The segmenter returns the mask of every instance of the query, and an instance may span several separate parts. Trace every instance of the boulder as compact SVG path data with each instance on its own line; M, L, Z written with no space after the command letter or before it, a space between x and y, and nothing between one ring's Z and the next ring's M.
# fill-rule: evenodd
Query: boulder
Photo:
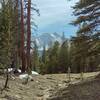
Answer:
M20 76L19 74L19 79L24 80L28 80L33 81L33 77L31 75L25 74L21 74Z
M32 75L38 75L40 74L34 71L31 71Z
M26 79L30 76L27 74L21 74L20 76L19 74L19 79Z

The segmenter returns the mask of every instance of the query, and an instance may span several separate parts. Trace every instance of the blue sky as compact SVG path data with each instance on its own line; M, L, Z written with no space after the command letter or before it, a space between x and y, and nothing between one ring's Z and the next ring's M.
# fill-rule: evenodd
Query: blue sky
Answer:
M38 30L37 32L39 35L45 33L52 33L56 32L60 34L63 32L65 32L66 37L71 37L69 36L75 35L76 27L75 27L71 25L68 24L76 17L72 16L72 10L71 6L75 4L76 1L79 1L77 0L73 0L69 1L65 0L34 0L38 7L40 11L40 17L35 16L35 21L38 26Z

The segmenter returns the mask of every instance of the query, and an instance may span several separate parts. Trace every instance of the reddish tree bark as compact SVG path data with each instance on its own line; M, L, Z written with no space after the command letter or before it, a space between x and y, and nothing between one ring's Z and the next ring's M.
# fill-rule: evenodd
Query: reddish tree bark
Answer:
M16 41L15 42L15 65L17 68L18 58L18 52L19 54L18 49L18 0L16 0L15 11L15 34L16 32L15 37Z
M30 19L31 15L31 0L28 0L27 14L27 68L29 72L31 63L30 57L30 53L31 43L31 22L30 24L31 17Z
M25 72L26 66L25 56L24 43L24 17L23 4L23 0L21 0L21 53L22 65L22 73Z

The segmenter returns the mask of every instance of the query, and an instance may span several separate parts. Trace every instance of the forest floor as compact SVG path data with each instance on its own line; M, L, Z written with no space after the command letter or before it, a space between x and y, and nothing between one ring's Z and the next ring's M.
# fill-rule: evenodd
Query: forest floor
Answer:
M100 72L95 72L91 73L86 73L83 75L84 79L82 81L80 78L80 74L71 74L71 82L68 81L68 75L66 74L55 74L41 75L35 76L33 77L33 81L29 81L27 85L21 83L23 83L23 80L20 80L17 76L15 80L11 79L9 81L9 87L6 91L5 89L1 95L0 93L0 100L100 100L100 79L96 78L95 78ZM0 76L0 88L2 88L5 80L6 79L2 76Z

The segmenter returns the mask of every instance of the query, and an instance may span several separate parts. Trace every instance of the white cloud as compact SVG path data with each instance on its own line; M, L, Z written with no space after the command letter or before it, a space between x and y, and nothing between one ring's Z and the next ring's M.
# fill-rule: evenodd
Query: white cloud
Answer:
M36 16L36 21L39 27L40 28L44 28L49 25L57 22L65 21L66 23L69 22L69 18L72 11L71 6L76 2L74 1L79 1L77 0L68 1L66 0L36 0L32 1L35 2L40 10L40 17L37 18Z

